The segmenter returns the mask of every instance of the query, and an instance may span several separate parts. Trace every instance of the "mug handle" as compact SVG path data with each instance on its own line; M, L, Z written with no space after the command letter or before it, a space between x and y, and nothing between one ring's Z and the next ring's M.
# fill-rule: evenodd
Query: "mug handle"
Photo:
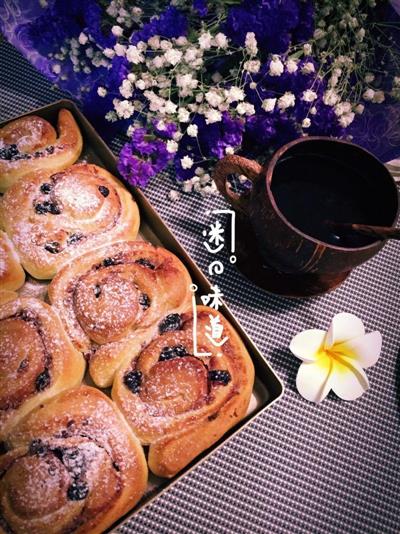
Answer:
M244 174L253 184L262 176L261 174L263 167L255 161L236 155L228 155L217 162L212 177L214 180L219 191L232 206L238 211L244 214L247 214L248 203L250 196L250 191L242 194L236 193L230 188L227 178L230 174Z

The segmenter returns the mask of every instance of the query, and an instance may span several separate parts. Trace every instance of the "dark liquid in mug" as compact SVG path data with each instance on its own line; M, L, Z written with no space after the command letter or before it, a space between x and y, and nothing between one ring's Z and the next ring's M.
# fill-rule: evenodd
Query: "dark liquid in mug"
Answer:
M279 161L274 170L271 187L272 193L279 209L289 222L304 233L326 243L344 247L358 247L367 245L375 241L369 237L350 232L337 233L325 222L373 224L376 217L376 207L374 211L374 190L370 183L355 169L344 164L339 161L316 154L301 154L286 157Z

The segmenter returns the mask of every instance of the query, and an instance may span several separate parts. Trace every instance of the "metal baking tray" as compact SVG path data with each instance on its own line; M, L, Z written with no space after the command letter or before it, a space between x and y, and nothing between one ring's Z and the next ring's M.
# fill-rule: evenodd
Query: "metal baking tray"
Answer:
M236 330L246 347L252 359L255 369L255 382L248 412L245 418L223 436L218 442L195 458L190 464L174 477L170 479L164 479L156 477L150 473L148 487L144 496L135 507L108 529L107 532L111 532L131 518L158 496L180 480L184 476L207 458L226 442L239 432L263 411L267 409L283 395L283 384L246 332L242 328L228 307L224 304L219 309ZM188 269L201 294L206 294L210 292L211 284L201 271L185 249L178 241L171 230L154 209L142 191L124 182L138 204L140 212L141 221L138 238L163 246L178 256ZM121 179L117 170L117 160L115 156L73 101L63 99L46 106L36 109L0 124L0 127L17 118L33 114L41 116L56 127L58 112L62 107L71 111L80 127L84 142L83 150L79 160L85 160L103 167ZM48 282L38 281L28 277L26 284L21 288L20 293L45 298ZM86 382L91 383L90 378L84 378ZM109 394L109 389L104 391Z

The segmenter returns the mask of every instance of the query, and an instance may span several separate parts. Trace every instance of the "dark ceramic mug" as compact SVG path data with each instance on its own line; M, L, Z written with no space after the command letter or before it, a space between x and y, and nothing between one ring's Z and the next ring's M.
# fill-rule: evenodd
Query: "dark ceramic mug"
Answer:
M347 180L361 176L367 186L365 190L354 188L354 202L369 203L372 213L372 219L364 223L386 226L395 225L399 208L397 188L392 176L383 164L369 152L349 142L322 137L304 137L288 143L277 151L266 166L262 167L257 162L235 155L227 156L217 163L213 177L219 190L239 214L239 219L255 237L255 248L247 231L238 232L240 242L236 243L242 251L242 262L260 263L257 267L246 267L248 276L270 291L293 296L305 296L320 293L335 287L345 279L351 270L374 256L386 243L381 240L370 241L362 246L342 246L323 241L299 229L284 214L278 205L273 190L279 164L289 158L308 158L309 163L324 158L328 166L336 162L346 166ZM244 174L252 183L252 189L241 195L233 192L227 179L230 174ZM256 275L250 275L249 271L257 271ZM274 281L266 280L272 274ZM319 174L324 181L324 171ZM315 208L310 203L310 211ZM363 222L355 220L343 222Z

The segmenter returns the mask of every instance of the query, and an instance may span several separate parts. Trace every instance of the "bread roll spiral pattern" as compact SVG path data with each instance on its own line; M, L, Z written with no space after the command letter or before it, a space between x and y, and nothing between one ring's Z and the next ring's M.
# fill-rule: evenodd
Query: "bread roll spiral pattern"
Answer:
M133 507L143 494L147 483L147 466L142 447L111 400L98 390L87 386L81 386L58 395L32 412L13 430L7 441L8 452L0 457L0 530L20 534L101 533L117 519Z
M104 244L124 239L135 239L139 226L139 214L137 205L130 194L117 179L105 170L95 165L82 163L74 165L63 171L56 173L41 171L22 178L7 191L0 202L0 220L3 227L11 238L16 248L23 266L33 277L41 279L52 278L61 266L76 256Z
M254 369L249 355L238 335L222 315L213 309L202 306L197 306L197 351L211 353L211 356L195 357L193 347L193 315L191 311L182 314L171 328L157 337L144 348L132 354L117 372L112 391L112 396L141 442L149 446L149 467L157 476L172 477L200 453L214 443L244 416L248 407L254 382ZM229 339L220 347L215 347L207 336L210 317L218 317L225 335Z
M20 264L19 259L12 243L5 232L0 231L0 290L7 290L11 291L18 290L23 284L25 280L25 274Z
M42 118L34 115L23 117L10 122L4 127L0 129L0 192L6 191L9 187L23 176L34 171L48 169L54 172L64 169L75 162L78 158L82 149L82 137L78 126L72 114L67 109L61 109L58 118L58 126L59 138L49 122Z
M58 317L48 304L34 298L17 298L4 303L0 307L0 440L4 438L11 428L26 414L41 402L70 387L74 387L82 382L85 366L85 362L82 356L72 345L65 333Z
M178 313L187 307L190 300L190 277L185 267L176 256L164 249L143 241L117 243L97 249L78 258L59 272L49 286L49 299L59 314L67 332L75 346L88 357L91 376L97 385L104 387L111 385L115 371L127 354L151 339L158 328L158 323L165 315Z

